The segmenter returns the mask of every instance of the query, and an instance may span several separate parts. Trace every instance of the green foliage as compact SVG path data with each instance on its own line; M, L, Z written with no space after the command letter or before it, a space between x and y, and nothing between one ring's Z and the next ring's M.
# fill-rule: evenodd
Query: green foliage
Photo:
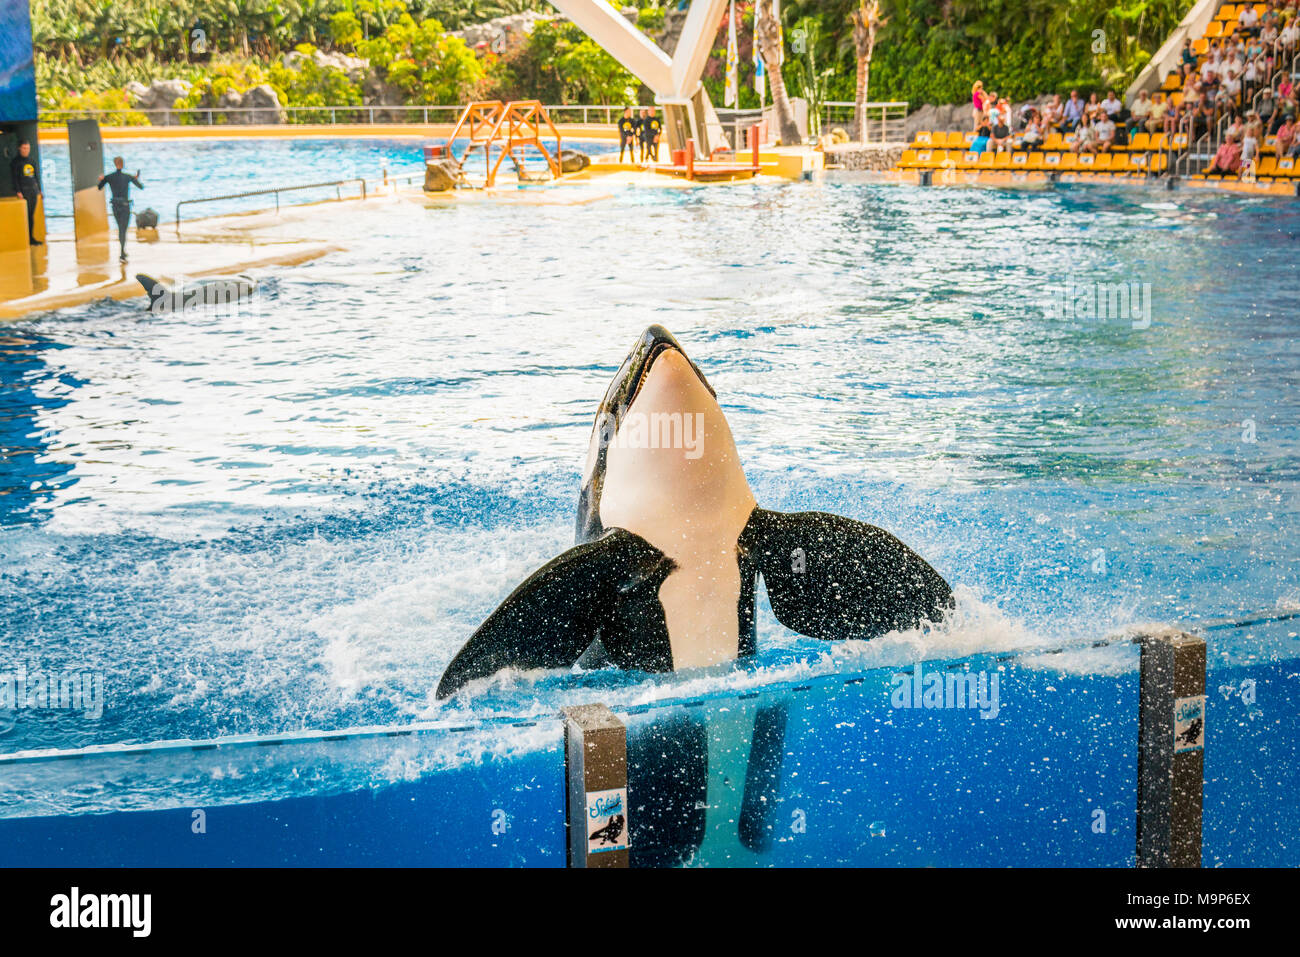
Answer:
M615 60L572 23L565 21L540 22L526 40L511 43L492 73L492 95L504 98L535 98L547 103L627 103L636 101L639 82Z
M357 45L357 53L382 72L389 83L405 92L412 101L432 104L457 103L476 98L480 94L487 72L476 54L460 38L447 36L438 20L428 19L417 24L408 13L404 13L374 40L364 40Z

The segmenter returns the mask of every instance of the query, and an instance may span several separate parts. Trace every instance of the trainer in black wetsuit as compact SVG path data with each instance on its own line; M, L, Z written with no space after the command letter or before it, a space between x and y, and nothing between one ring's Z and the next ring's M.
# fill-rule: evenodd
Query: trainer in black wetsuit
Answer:
M125 262L127 258L126 245L130 214L129 187L133 185L140 189L144 188L136 175L127 174L123 171L124 161L120 156L114 158L115 171L99 179L98 187L101 191L106 184L111 188L111 205L118 231L121 250L120 259Z
M631 154L631 159L635 164L637 157L637 139L640 126L639 119L634 116L632 107L627 107L618 122L618 128L620 139L620 164L626 151Z
M41 194L39 174L35 161L31 156L31 146L29 141L24 140L19 143L19 152L13 159L11 164L12 182L15 193L26 201L29 232L29 243L33 246L43 245L34 236L34 216L38 198Z
M658 155L657 147L662 124L653 109L647 107L643 113L641 120L641 128L640 135L643 161L657 161Z

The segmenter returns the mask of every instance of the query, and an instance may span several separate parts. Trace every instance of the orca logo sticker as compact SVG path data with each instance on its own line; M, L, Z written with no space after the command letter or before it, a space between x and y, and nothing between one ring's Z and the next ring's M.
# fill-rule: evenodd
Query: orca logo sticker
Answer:
M1205 724L1205 695L1176 699L1174 710L1174 754L1190 751L1202 750L1204 746Z
M627 818L627 803L626 788L587 793L587 824L588 834L587 853L592 854L629 849Z

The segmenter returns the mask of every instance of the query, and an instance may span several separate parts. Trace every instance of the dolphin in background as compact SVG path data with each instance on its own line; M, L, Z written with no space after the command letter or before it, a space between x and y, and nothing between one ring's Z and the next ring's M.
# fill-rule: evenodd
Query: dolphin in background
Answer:
M777 620L799 634L828 640L865 639L939 620L954 603L950 586L929 564L885 529L822 512L780 513L759 507L745 477L731 431L708 381L667 329L654 324L639 337L601 402L590 442L577 514L577 544L526 578L481 625L447 667L436 692L443 699L469 682L506 669L568 668L582 659L656 673L711 665L756 654L755 592L761 575Z
M257 287L255 280L246 275L241 275L193 280L184 280L173 288L145 274L137 274L135 278L140 283L150 300L149 311L156 314L183 311L207 306L235 304L246 301L255 295Z

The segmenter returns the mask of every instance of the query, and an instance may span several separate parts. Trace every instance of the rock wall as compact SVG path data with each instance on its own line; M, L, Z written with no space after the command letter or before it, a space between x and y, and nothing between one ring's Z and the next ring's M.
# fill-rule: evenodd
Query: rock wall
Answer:
M835 167L847 170L870 171L884 171L893 168L901 157L904 147L900 145L866 145L849 143L829 145L825 146L825 159L827 167Z

